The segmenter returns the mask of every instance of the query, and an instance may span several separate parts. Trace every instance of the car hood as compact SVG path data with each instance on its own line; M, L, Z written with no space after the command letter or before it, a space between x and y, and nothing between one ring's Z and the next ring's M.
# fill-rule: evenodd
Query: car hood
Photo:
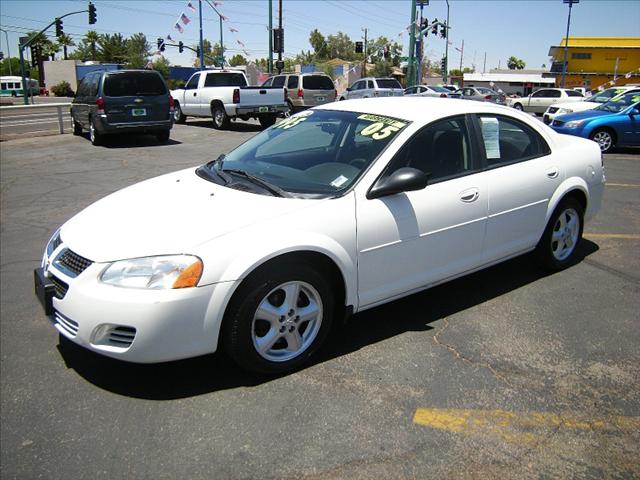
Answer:
M583 119L600 117L610 115L614 115L617 113L591 109L583 111L560 115L556 117L556 119L566 123L566 122Z
M602 104L597 102L579 101L581 102L565 102L551 105L551 107L561 109L559 108L564 108L569 109L573 112L583 111L593 109Z
M114 193L89 206L64 224L61 230L61 238L67 247L82 256L96 262L108 262L123 259L166 254L190 253L200 244L260 221L265 221L316 204L319 200L293 199L267 196L237 190L215 184L196 175L194 167L139 183Z

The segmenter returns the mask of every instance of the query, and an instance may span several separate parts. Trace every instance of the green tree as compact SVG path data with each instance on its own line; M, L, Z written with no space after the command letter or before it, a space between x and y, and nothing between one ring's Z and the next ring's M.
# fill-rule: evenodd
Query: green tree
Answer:
M203 52L205 59L205 65L207 62L207 57L212 58L212 43L207 39L203 39ZM193 67L200 67L200 59L199 55L197 55L195 51L199 49L199 44L193 44L192 47L194 51L194 58Z
M402 53L402 46L396 42L391 41L385 37L382 36L372 41L368 42L368 54L374 63L385 61L391 63L392 66L399 66ZM387 52L387 58L383 55Z
M72 38L67 34L64 34L59 37L58 36L58 41L59 45L63 48L64 61L68 59L68 47L74 46L76 45Z
M83 43L88 44L89 48L89 54L90 54L89 58L93 61L97 61L97 46L100 36L95 30L88 30L83 39Z
M521 70L525 68L526 64L523 60L518 58L514 56L511 56L507 61L507 65L510 70Z
M326 59L328 56L328 46L327 41L322 33L315 28L310 34L309 38L309 42L314 50L314 54L317 59Z
M168 59L167 60L165 56L161 56L154 60L152 64L152 68L157 71L167 80L169 76L170 66L171 65Z
M243 56L239 54L234 55L230 60L229 58L229 64L232 66L245 65L248 63L247 59Z
M327 38L327 43L328 57L331 59L339 58L343 60L355 60L355 45L348 35L342 32L339 32L335 35L329 35Z
M98 58L101 62L108 63L115 63L122 64L126 62L127 58L127 46L124 38L119 32L114 34L106 34L100 35L98 41L99 51Z
M126 47L126 66L129 68L143 68L148 64L151 53L151 46L147 41L146 36L142 33L138 33L133 35L125 41Z
M19 75L20 69L20 65L19 58L15 57L7 58L3 59L0 63L0 75Z

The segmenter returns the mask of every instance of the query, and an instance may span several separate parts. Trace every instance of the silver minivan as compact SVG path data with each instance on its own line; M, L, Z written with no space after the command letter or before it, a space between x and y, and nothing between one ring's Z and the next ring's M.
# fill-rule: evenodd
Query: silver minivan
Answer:
M320 72L315 73L289 74L282 74L269 78L261 86L286 87L288 100L287 101L291 113L322 104L335 101L337 96L337 92L334 83L330 76Z
M355 82L340 96L339 100L362 98L394 96L403 96L404 92L403 88L399 81L393 78L377 78L371 77L369 78L364 78Z

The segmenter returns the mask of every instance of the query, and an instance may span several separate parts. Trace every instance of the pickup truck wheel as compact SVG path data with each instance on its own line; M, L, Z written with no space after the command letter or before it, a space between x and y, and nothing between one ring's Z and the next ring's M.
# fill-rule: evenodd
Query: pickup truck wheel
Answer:
M180 124L184 124L186 120L186 116L182 113L179 102L175 101L174 102L174 122Z
M230 121L229 117L227 115L223 106L218 104L211 107L213 123L214 128L219 129L224 129L228 128Z
M260 125L264 128L268 128L274 124L276 120L276 116L274 115L261 115L259 118Z

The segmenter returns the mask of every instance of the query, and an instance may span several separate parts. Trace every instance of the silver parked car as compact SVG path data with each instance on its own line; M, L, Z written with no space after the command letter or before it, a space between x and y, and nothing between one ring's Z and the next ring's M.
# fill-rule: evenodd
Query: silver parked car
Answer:
M335 101L337 96L337 92L333 81L331 77L321 72L316 72L312 73L306 73L282 74L269 78L261 86L287 87L287 102L291 114L305 109L326 103Z
M503 105L506 103L506 99L505 95L497 92L489 88L483 87L464 87L450 94L451 97L458 98L489 102Z
M362 98L382 97L393 96L404 96L403 88L399 81L393 78L379 78L369 77L357 81L344 91L339 98L339 100Z
M404 90L404 95L417 96L440 97L445 98L449 97L451 91L443 87L431 85L417 85L415 86L409 87Z

